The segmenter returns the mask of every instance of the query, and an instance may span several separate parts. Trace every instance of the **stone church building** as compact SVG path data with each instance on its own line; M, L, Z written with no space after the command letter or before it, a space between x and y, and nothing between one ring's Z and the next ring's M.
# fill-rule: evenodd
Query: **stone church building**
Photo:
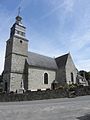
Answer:
M54 83L56 83L62 85L73 83L75 83L77 82L76 77L77 79L77 70L75 66L71 57L70 53L64 55L56 58L53 58L42 55L36 53L30 52L28 52L28 41L25 36L25 32L26 28L22 23L22 19L19 15L18 17L17 15L16 20L11 29L10 34L10 38L7 40L6 45L6 50L5 61L3 78L4 86L4 90L8 92L12 91L17 92L15 91L20 91L21 89L26 90L37 91L35 90L42 89L40 90L53 89L54 87Z

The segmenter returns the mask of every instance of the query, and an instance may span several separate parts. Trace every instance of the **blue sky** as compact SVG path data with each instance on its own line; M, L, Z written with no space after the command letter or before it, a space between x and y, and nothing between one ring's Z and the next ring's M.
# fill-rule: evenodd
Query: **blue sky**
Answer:
M31 51L42 54L52 57L56 57L64 54L70 52L77 68L80 70L84 69L85 70L90 71L90 21L90 0L0 0L0 73L3 71L4 61L6 42L6 41L9 37L11 25L15 22L15 18L17 14L18 9L19 5L21 8L21 15L23 19L23 23L26 27L27 28L26 33L27 39L29 39L29 51Z

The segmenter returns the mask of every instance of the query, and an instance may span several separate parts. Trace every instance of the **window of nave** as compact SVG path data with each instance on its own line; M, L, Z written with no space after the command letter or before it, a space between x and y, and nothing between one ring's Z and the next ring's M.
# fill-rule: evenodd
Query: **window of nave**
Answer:
M74 77L72 71L71 74L71 82L74 83Z
M44 84L48 84L48 74L46 73L44 73Z

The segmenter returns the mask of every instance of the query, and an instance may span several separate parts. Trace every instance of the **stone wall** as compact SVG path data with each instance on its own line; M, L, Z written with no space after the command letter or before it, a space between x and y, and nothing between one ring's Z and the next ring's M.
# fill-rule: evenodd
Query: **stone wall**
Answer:
M10 75L10 91L16 92L15 91L20 89L21 87L21 82L23 81L22 74L12 73Z
M48 70L46 69L47 70L43 69L39 68L41 69L33 67L29 67L28 72L28 90L33 90L31 91L35 90L34 91L38 89L40 89L44 90L48 88L52 89L51 88L51 86L53 82L54 81L56 76L56 72L52 70ZM47 73L48 75L48 84L44 84L44 74Z
M8 57L12 52L13 41L12 37L11 39L8 39L6 43L6 50L5 57Z
M39 91L41 90L35 91L30 92L32 91L28 91L22 94L18 94L14 93L6 94L4 93L0 94L0 102L4 102L19 101L25 101L36 100L51 99L59 98L72 97L82 96L86 95L90 95L90 87L79 87L79 88L72 90L69 91L61 89L55 90L49 90L49 89L45 91ZM74 90L75 93L74 94L72 93Z
M20 73L18 72L23 73L24 72L25 62L25 60L28 58L20 55L12 54L11 68L11 72Z
M51 99L58 98L62 98L67 97L67 95L66 91L62 90L49 90L43 91L37 90L39 91L29 91L25 93L21 94L12 93L8 94L1 94L0 97L0 102L15 101L25 101L36 100Z
M77 71L72 59L69 53L68 58L66 65L66 78L67 84L72 84L71 76L71 72L73 75L73 83L76 83Z
M60 85L65 85L66 83L66 73L65 68L59 68L57 71L56 75L56 79Z
M10 88L10 74L8 73L4 73L3 78L3 92L5 89L5 83L7 83L7 92L9 92Z
M27 56L28 54L28 41L24 40L25 39L21 39L18 37L14 37L13 40L13 44L12 53L15 53L20 55Z
M75 88L75 95L78 96L90 95L90 86L85 86L83 87L82 85L80 88L79 86L76 90Z

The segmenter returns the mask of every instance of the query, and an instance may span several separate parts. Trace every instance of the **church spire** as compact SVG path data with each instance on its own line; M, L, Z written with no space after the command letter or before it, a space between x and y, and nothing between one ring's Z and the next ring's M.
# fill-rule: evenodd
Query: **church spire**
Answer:
M22 23L22 17L20 15L20 8L21 10L20 6L18 9L18 13L16 17L16 20L11 29L10 36L11 37L16 36L20 37L25 38L25 31L26 27L24 27L24 25Z
M18 16L19 16L21 11L21 7L19 7L18 10Z
M21 8L19 6L18 11L18 15L16 17L16 23L19 24L23 24L21 23L22 17L20 16L20 12Z

